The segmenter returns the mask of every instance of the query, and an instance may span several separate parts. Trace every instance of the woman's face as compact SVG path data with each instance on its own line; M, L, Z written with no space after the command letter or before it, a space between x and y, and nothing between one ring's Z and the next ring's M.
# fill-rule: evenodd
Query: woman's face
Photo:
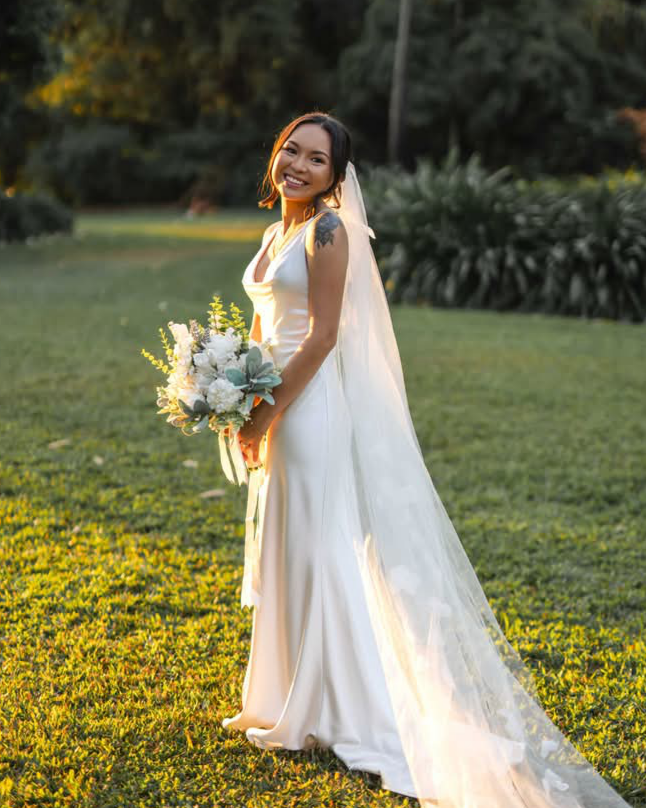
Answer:
M331 139L329 133L318 124L300 124L285 141L275 157L271 173L272 179L278 191L286 200L307 202L315 196L329 188L334 176L331 158Z

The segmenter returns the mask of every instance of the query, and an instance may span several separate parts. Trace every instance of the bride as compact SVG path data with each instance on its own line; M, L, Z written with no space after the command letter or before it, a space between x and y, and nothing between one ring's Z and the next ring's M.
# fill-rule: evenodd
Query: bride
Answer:
M292 120L276 138L265 179L271 191L259 205L271 208L280 197L282 219L267 228L259 250L246 268L241 282L254 307L251 337L269 341L274 361L282 370L282 383L274 389L275 404L261 400L235 438L250 469L242 604L254 607L250 653L243 686L241 712L222 721L261 748L307 749L317 745L331 750L350 768L380 774L383 787L441 808L619 808L628 806L554 725L540 705L532 675L503 634L425 466L408 407L400 359L382 283L369 240L374 234L368 225L347 129L331 115L315 112Z

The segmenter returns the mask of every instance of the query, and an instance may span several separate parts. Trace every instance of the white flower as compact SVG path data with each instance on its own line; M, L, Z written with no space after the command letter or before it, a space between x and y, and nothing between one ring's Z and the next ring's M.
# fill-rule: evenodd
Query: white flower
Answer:
M192 408L195 402L199 399L205 402L205 392L201 389L198 376L192 372L181 375L174 371L169 378L169 384L166 389L168 395L182 401Z
M240 333L236 332L234 328L231 326L226 329L226 334L231 338L234 343L236 350L240 349L242 342L242 336Z
M210 407L217 413L227 412L234 409L243 397L244 393L240 390L236 388L225 378L217 378L211 384L208 389L207 396L207 400Z
M237 369L243 372L246 370L246 354L242 354L242 355L238 357L234 356L228 361L220 368L223 374L226 370L231 369Z
M192 340L186 324L178 324L171 321L168 325L175 340L174 353L176 360L176 369L181 373L187 373L191 365L192 351Z
M178 324L171 321L168 325L177 345L181 348L187 347L190 349L192 341L188 328L185 324Z
M231 360L235 355L240 346L240 339L230 327L225 334L213 334L205 344L204 351L211 365L215 367L222 365Z
M207 374L214 369L209 356L206 351L201 351L193 354L193 361L196 368L203 373Z
M208 389L211 384L217 377L215 372L211 367L209 372L204 373L200 372L196 373L195 378L195 383L200 393L206 396Z
M175 371L180 375L185 375L191 369L191 354L189 350L184 349L177 345L174 347L174 355L176 359L175 364Z
M182 401L190 407L193 408L196 401L198 400L205 401L205 397L195 384L191 383L188 383L178 389L177 394L177 399Z
M192 388L183 388L178 393L178 401L181 400L190 408L194 408L195 403L199 400L206 403L205 397L198 391Z

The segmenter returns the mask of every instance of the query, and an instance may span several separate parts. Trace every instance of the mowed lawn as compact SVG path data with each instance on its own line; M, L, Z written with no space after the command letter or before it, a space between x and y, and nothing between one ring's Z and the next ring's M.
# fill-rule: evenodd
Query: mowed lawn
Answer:
M0 806L107 808L217 806L278 808L417 805L416 801L380 789L378 776L348 770L330 751L260 751L241 733L222 729L221 719L238 711L250 639L251 611L239 608L246 489L228 485L219 466L214 433L185 438L156 414L155 389L164 379L140 354L142 346L161 356L157 329L171 320L204 319L214 292L252 312L239 280L273 214L237 210L190 222L174 211L80 215L75 236L0 248L0 487L1 491L0 680ZM395 307L393 315L405 372L409 402L430 473L506 635L534 673L543 705L560 729L633 806L646 806L646 584L646 325L488 312Z

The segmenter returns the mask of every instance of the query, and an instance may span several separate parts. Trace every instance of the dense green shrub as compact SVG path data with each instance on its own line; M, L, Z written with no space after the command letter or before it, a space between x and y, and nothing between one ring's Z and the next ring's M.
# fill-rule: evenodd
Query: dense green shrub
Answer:
M31 152L25 171L25 177L40 187L46 187L71 205L96 204L112 204L122 202L143 202L150 190L146 187L142 188L139 181L142 159L135 132L127 125L99 122L93 122L85 125L66 125L60 134L53 134Z
M260 176L259 150L253 141L257 134L249 127L242 130L223 130L204 121L194 129L173 131L156 136L151 147L146 150L140 170L141 182L147 184L152 191L163 182L167 188L173 190L173 199L188 205L192 198L199 198L217 205L247 205L256 197ZM147 198L155 198L150 191Z
M24 241L32 236L61 232L70 233L73 227L73 216L70 210L57 200L44 194L25 194L17 193L13 196L8 196L0 191L0 242Z
M490 174L482 168L478 155L461 165L453 151L441 166L421 160L413 174L376 166L367 173L366 202L377 237L375 248L389 299L393 302L429 303L435 306L527 311L639 321L646 320L646 181L637 175L610 175L569 184L546 180L531 183L514 178L508 168Z

